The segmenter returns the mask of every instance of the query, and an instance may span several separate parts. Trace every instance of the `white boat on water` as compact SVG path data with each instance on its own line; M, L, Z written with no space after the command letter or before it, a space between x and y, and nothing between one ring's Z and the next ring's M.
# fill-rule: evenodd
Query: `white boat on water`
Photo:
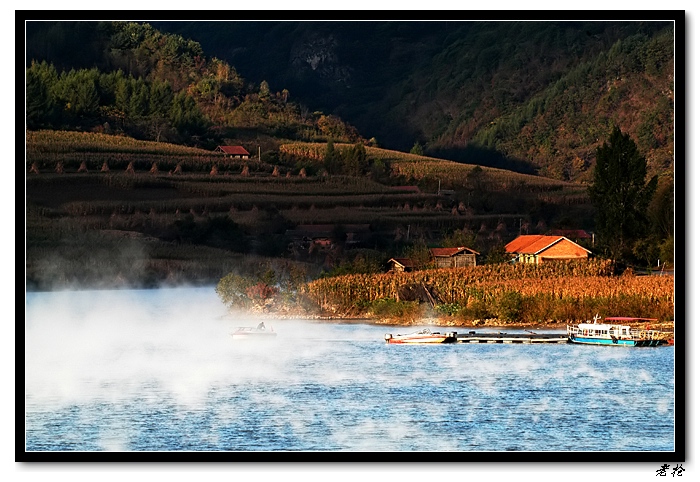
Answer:
M446 333L432 332L430 329L426 328L414 333L402 335L385 334L385 340L387 344L429 344L452 343L457 342L457 332L452 332Z
M277 333L272 328L268 329L266 327L258 325L258 327L238 327L229 335L234 339L238 340L249 339L247 340L256 339L270 339L276 337Z

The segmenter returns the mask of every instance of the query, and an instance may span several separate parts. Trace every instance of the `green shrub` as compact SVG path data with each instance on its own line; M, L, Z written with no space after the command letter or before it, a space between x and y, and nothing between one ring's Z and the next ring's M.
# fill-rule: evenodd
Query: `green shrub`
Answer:
M468 306L464 307L457 313L460 318L471 320L482 320L492 318L494 317L490 304L482 299L477 299L469 304Z
M418 318L421 313L421 308L419 302L415 301L397 301L393 299L384 298L373 302L369 306L369 310L372 316L380 318L390 318L413 319Z
M496 303L496 313L499 319L510 322L517 321L520 317L522 311L523 301L523 297L520 293L513 291L506 291L500 295Z
M439 304L435 306L435 310L441 315L454 316L458 314L464 308L458 303L447 303L445 304Z

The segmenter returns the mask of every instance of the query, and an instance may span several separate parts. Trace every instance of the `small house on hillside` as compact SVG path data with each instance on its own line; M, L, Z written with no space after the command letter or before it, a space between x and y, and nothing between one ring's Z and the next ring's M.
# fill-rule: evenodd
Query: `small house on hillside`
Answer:
M413 271L415 266L413 262L410 258L392 258L386 263L390 266L389 270L393 272L408 272Z
M215 151L217 152L221 152L227 157L242 159L250 159L250 153L246 149L241 146L218 146Z
M436 267L441 268L468 267L476 265L476 257L479 253L467 247L456 247L452 248L430 248L430 253Z
M564 260L586 260L591 255L590 251L567 238L563 236L541 235L522 235L517 238L506 245L505 248L506 253L513 255L513 260L517 262L538 264L545 262Z

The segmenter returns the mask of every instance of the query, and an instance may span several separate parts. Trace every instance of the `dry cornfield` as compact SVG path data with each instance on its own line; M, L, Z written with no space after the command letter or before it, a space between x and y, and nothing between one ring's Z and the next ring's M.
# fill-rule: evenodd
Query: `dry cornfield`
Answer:
M349 275L315 280L305 285L305 293L322 308L335 311L344 310L385 299L399 300L402 288L409 286L425 286L440 304L457 304L465 309L475 303L488 303L495 305L505 293L517 293L522 300L536 300L540 303L567 303L573 306L603 304L614 307L623 302L628 304L631 299L640 310L647 309L663 313L672 319L674 303L674 278L670 276L613 276L611 262L594 260L586 263L555 263L540 265L517 265L503 264L451 269L431 269L406 273L391 273L372 275ZM591 315L583 312L582 317ZM640 312L633 316L643 316Z

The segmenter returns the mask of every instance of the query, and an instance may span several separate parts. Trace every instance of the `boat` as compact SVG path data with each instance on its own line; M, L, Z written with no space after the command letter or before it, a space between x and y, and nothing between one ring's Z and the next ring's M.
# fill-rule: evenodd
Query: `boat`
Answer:
M238 327L229 335L234 339L238 340L245 339L268 339L276 337L277 333L271 328L269 330L263 327Z
M410 334L399 335L385 334L385 340L387 344L430 344L453 343L457 342L457 332L451 332L445 333L433 332L427 328Z
M592 322L582 323L575 326L567 325L567 334L570 342L580 344L620 346L641 346L648 347L666 345L670 344L661 331L656 330L632 328L631 326L614 323L597 323L600 318L596 313ZM613 322L620 321L632 322L647 321L656 321L655 319L626 317L607 317L605 321Z

